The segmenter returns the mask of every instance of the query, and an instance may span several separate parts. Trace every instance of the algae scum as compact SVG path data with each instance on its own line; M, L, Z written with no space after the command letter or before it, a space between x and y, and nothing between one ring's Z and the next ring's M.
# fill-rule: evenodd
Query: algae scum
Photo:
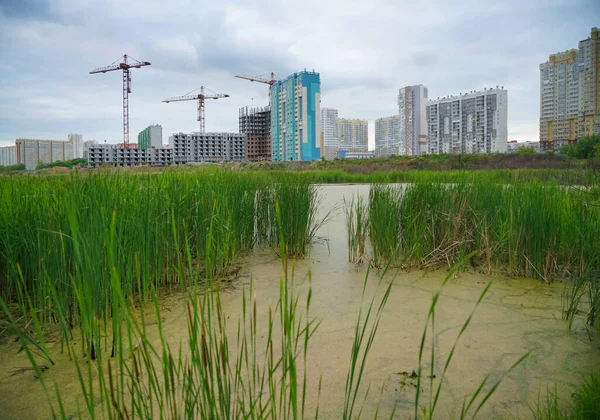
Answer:
M295 178L272 180L265 174L237 175L217 172L205 177L171 174L157 176L95 175L89 177L14 179L0 186L5 198L0 211L3 299L6 303L3 340L0 350L0 405L3 418L38 418L82 416L108 418L156 417L179 418L281 418L310 417L334 418L381 415L407 419L415 415L415 396L419 390L418 414L428 417L436 400L434 418L460 417L461 406L489 376L470 412L470 416L498 380L504 380L477 413L479 418L531 417L530 407L547 388L556 386L560 395L568 395L583 375L600 369L600 357L595 328L586 325L594 295L585 291L570 329L563 318L565 285L551 279L592 273L598 266L595 244L600 238L597 215L578 207L577 197L559 187L531 185L509 197L520 204L503 203L504 208L488 212L506 198L501 187L492 185L469 191L431 185L392 187L410 194L411 208L385 187L362 185L313 186ZM365 220L349 225L347 206L362 197L367 208ZM536 206L536 194L552 201L534 218L527 213ZM564 223L573 213L586 223L578 230ZM364 245L361 252L349 252L349 233ZM458 341L457 336L476 307L475 315ZM440 291L432 320L430 310L436 291ZM511 370L511 366L530 351L529 356ZM529 208L523 197L533 197ZM445 366L454 345L452 361ZM460 270L447 274L458 263Z

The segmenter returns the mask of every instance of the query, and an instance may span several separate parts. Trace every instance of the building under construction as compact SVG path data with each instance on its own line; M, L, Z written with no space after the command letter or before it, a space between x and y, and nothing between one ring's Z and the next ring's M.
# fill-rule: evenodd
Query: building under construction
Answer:
M271 115L270 106L260 107L253 108L244 107L239 110L239 132L244 135L246 139L246 154L247 160L256 162L266 160L271 161Z

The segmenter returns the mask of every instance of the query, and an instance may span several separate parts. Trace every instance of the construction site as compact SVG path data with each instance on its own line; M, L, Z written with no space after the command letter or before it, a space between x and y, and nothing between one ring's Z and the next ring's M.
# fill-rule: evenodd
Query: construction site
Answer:
M247 160L252 162L271 161L271 115L270 106L264 107L244 107L239 110L239 132L244 135L246 144L246 154Z

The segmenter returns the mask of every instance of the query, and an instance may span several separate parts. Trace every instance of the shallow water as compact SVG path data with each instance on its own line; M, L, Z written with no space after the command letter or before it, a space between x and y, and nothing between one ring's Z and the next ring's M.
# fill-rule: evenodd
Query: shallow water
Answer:
M440 419L456 415L464 398L471 395L485 376L491 374L492 383L528 350L531 356L507 377L480 414L480 418L530 417L529 405L535 404L540 391L544 397L546 388L557 386L559 394L567 398L581 375L600 368L600 353L597 340L592 341L579 320L575 320L575 329L570 332L562 319L561 284L548 285L533 279L508 279L499 273L489 276L474 272L462 272L448 282L442 290L435 317L436 377L432 384L437 387L443 365L458 333L487 283L493 281L491 288L459 343L452 364L448 369L436 414ZM295 287L300 294L308 289L307 271L311 270L313 295L311 312L321 323L310 344L308 357L309 409L315 410L318 380L323 377L319 411L322 418L340 418L347 370L356 320L361 303L366 266L356 267L347 260L344 212L340 206L318 233L319 237L308 258L295 263ZM371 418L379 401L384 416L397 406L397 419L411 416L415 392L414 381L405 374L417 370L419 346L433 292L439 289L446 272L442 270L427 272L414 270L389 272L379 283L377 273L372 272L367 284L366 299L382 295L390 281L394 283L368 362L363 383L365 389L370 384L371 388L363 413L363 418ZM17 368L29 365L25 355L16 353L17 344L11 343L0 346L0 418L49 418L49 410L41 386L30 371L13 374ZM278 298L281 263L271 250L259 250L243 258L241 275L222 296L223 308L228 317L228 327L233 333L240 313L242 289L248 288L252 277L258 312L265 315ZM59 343L49 343L50 351L57 355L57 364L44 374L48 384L57 383L67 400L68 412L75 412L79 385L73 368L66 355L59 355ZM183 296L171 296L162 300L164 330L173 348L187 336L187 321ZM368 195L368 185L319 186L322 199L321 214L325 213L356 193ZM424 380L422 403L427 404L429 396L429 380ZM429 338L423 363L429 369L430 345ZM266 332L266 322L258 322L259 336Z

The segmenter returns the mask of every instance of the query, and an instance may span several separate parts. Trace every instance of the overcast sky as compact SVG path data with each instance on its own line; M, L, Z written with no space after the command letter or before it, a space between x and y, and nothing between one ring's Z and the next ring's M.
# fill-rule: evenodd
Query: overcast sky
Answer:
M392 0L215 1L199 0L0 0L0 146L13 144L16 137L66 139L68 133L82 133L84 138L115 143L122 139L122 72L90 75L88 71L111 63L125 53L152 66L133 70L130 103L131 139L148 124L162 124L165 144L171 133L197 131L196 102L161 103L166 97L182 95L202 85L232 97L206 102L206 131L238 131L238 108L247 105L266 105L268 86L234 78L235 74L265 75L272 71L280 78L305 68L321 73L322 107L338 108L340 117L371 119L397 114L397 90L404 85L425 84L431 98L499 85L509 89L509 139L534 140L538 138L539 98L539 65L552 53L576 47L579 40L589 37L591 26L600 26L600 0L428 0L414 1Z

